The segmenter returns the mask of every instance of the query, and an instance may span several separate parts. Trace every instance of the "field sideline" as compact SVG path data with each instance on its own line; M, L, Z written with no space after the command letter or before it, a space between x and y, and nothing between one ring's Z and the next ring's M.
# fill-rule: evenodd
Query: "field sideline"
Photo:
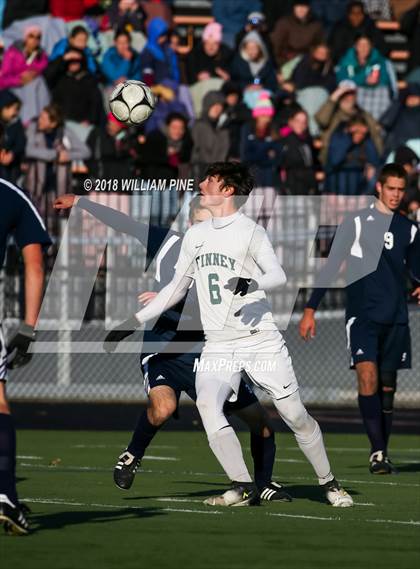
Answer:
M18 432L18 470L20 498L31 507L34 533L26 538L9 538L0 534L0 554L8 569L63 569L92 567L111 568L169 568L188 567L200 569L265 569L277 567L300 569L335 567L364 569L370 567L409 569L420 565L420 436L398 435L392 438L391 456L400 469L399 476L374 477L367 472L366 436L350 434L327 434L326 440L334 470L355 499L356 508L335 509L325 504L309 467L291 435L282 433L277 434L276 479L286 484L295 499L292 503L265 503L262 507L229 509L204 507L202 500L212 493L226 489L226 479L209 450L203 433L165 431L157 436L130 492L122 492L113 486L112 469L116 458L128 438L125 432L41 431L25 431ZM249 463L248 436L242 432L240 436Z

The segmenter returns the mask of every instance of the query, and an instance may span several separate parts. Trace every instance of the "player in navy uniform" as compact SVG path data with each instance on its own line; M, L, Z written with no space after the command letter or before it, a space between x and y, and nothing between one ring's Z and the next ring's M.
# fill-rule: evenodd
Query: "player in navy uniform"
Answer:
M114 481L119 488L127 490L131 487L138 468L147 448L158 431L176 411L181 392L185 392L196 401L194 361L200 357L204 339L195 288L194 286L185 299L171 309L164 312L153 327L144 331L144 345L155 342L170 344L181 343L188 346L188 351L179 354L165 348L158 353L143 352L140 358L146 392L149 399L148 409L141 414L131 440L127 448L119 457L114 472ZM172 280L182 241L182 234L155 226L149 226L113 209L73 195L68 194L58 197L53 206L57 209L67 209L74 205L87 211L101 221L115 230L135 237L147 250L147 256L157 260L154 291L141 294L138 299L146 304ZM227 404L226 413L233 413L247 423L251 432L251 451L254 462L255 479L262 499L269 501L277 500L290 501L290 497L281 484L271 480L275 456L274 434L269 424L266 414L248 385L242 381L237 402ZM200 207L197 197L190 208L190 223L197 223L212 216L207 209ZM121 339L133 333L134 329L121 331ZM117 346L108 342L104 345L108 351Z
M22 253L25 271L25 319L7 345L4 336L0 320L0 519L7 533L17 535L26 535L29 531L29 525L25 515L27 510L18 500L15 475L16 457L16 439L15 430L6 394L7 368L13 369L29 363L31 356L27 351L31 343L35 338L34 327L38 317L42 296L44 277L42 246L47 246L51 243L40 215L24 191L10 182L0 178L0 270L3 265L9 236L13 236ZM3 151L1 141L4 133L0 132L0 155Z
M393 402L397 384L397 370L410 368L411 362L407 301L407 276L411 277L415 287L412 294L420 302L420 231L417 225L398 213L406 185L406 174L404 168L397 164L387 164L380 173L376 186L378 199L375 205L350 215L338 229L329 258L322 272L325 282L332 283L344 259L347 264L347 276L346 327L348 343L351 353L351 368L356 370L358 382L358 400L360 410L371 446L370 461L370 471L375 474L390 474L396 471L388 457L387 450L392 424ZM312 293L300 323L300 334L306 340L315 336L315 312L325 293L326 288L316 288Z

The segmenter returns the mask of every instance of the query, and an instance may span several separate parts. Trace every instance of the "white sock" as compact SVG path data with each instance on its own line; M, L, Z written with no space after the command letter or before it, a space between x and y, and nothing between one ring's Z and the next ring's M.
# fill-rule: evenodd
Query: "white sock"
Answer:
M322 485L328 482L334 478L326 451L321 430L318 423L311 417L314 423L314 431L310 437L301 436L297 434L294 435L300 448L312 466L318 478L319 484Z
M280 415L294 433L297 442L300 448L312 466L318 478L320 484L324 484L334 478L327 455L320 427L313 417L309 415L300 398L298 391L285 398L273 401Z
M252 482L251 478L244 460L240 443L232 427L229 426L218 431L208 437L210 447L227 475L231 481Z

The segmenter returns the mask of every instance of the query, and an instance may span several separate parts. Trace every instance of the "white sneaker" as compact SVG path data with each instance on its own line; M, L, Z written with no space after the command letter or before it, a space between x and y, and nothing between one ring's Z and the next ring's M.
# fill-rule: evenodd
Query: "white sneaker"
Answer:
M334 479L322 486L325 492L326 497L328 502L334 507L350 507L354 505L353 499L340 485L334 477Z
M231 506L235 507L240 506L248 506L259 505L260 501L258 491L253 483L235 483L230 490L219 496L213 496L206 499L203 503L212 506Z

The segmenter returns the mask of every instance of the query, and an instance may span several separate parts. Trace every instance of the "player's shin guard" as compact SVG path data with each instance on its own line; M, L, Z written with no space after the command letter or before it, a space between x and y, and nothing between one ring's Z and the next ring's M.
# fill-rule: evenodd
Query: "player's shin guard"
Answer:
M5 494L11 502L15 504L18 502L15 477L16 451L16 439L15 430L12 417L8 414L0 414L0 494Z
M273 432L269 437L264 437L258 434L251 432L251 453L253 458L255 483L260 490L271 483L275 457L276 449L275 441Z
M385 454L387 454L387 448L392 428L393 414L394 398L396 389L397 373L396 371L381 371L379 377L379 381L381 392L383 434L385 441Z
M252 482L251 478L244 460L240 443L232 427L227 426L208 436L209 445L220 464L231 481L240 482Z
M318 478L320 484L325 484L334 478L331 470L324 443L322 434L319 426L315 419L309 415L300 398L299 392L296 392L288 397L278 400L274 400L277 409L282 418L294 433L297 442L300 448L312 466Z

